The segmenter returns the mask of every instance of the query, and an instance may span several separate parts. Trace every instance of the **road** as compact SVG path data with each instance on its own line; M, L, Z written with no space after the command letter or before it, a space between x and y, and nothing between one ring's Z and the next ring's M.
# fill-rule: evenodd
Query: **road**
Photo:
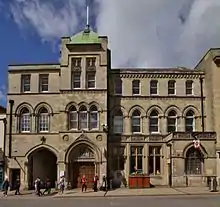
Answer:
M158 207L170 206L187 207L215 207L219 206L220 200L220 196L191 196L159 197L134 197L112 198L108 197L98 198L55 198L48 197L43 198L29 197L16 197L12 197L4 198L0 198L0 206L5 207L10 207L14 206L19 207L58 207L62 206L69 207L77 206L84 207L113 207L111 206L120 207L136 207L134 206L143 207L149 206Z

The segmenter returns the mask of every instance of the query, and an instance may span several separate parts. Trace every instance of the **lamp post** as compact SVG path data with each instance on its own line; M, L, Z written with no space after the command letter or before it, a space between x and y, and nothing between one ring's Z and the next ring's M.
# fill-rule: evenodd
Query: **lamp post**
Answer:
M9 120L9 152L8 157L10 158L12 157L11 153L12 155L11 151L12 153L12 128L13 118L12 120L13 116L13 112L14 100L9 100L10 109Z

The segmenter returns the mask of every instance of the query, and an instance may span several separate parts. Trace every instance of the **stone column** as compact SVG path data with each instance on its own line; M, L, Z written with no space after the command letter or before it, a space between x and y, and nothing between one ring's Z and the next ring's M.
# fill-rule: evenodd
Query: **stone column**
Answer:
M29 180L28 169L28 161L25 161L24 164L24 188L27 189L28 189L29 185L28 180L29 182L28 178Z
M128 180L130 172L130 146L128 142L126 145L126 153L125 168L125 177L128 182Z
M178 122L177 127L178 131L182 131L181 132L185 131L185 118L181 116L177 118L177 124Z
M130 134L131 130L131 126L130 117L129 116L125 116L124 119L124 133L126 134Z
M167 131L167 120L165 116L160 116L159 119L159 130L161 131L158 131L162 134L165 134Z
M67 187L68 185L67 181L68 183L68 179L67 175L68 177L66 170L66 165L64 161L58 161L57 164L57 181L58 183L60 179L60 175L64 172L66 184L65 186Z
M101 179L104 174L106 177L107 173L107 161L105 157L105 150L107 150L106 147L101 147L101 157L102 159L100 165L100 178L101 176Z

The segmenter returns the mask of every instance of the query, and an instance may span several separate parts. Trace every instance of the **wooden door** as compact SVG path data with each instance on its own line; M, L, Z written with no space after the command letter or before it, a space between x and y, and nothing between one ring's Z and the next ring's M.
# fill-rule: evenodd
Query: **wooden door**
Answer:
M81 188L81 179L85 174L87 181L87 186L88 188L92 188L93 186L93 180L95 173L95 166L93 162L77 162L79 163L74 163L73 174L73 188Z

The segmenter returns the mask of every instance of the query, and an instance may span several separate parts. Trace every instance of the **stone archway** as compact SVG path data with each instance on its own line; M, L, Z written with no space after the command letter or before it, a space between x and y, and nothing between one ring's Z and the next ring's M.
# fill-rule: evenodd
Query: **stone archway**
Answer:
M49 179L51 181L52 187L55 187L55 185L57 178L57 157L53 152L46 148L42 147L35 150L28 155L28 185L29 189L33 189L34 187L34 182L38 176L44 183L46 179Z
M92 185L94 175L97 173L97 167L98 163L96 161L96 154L94 150L88 145L84 143L82 143L76 146L69 152L67 160L68 162L68 175L69 187L74 188L79 188L81 185L81 179L83 175L85 175L87 179L88 184L88 188L91 188L93 184Z

